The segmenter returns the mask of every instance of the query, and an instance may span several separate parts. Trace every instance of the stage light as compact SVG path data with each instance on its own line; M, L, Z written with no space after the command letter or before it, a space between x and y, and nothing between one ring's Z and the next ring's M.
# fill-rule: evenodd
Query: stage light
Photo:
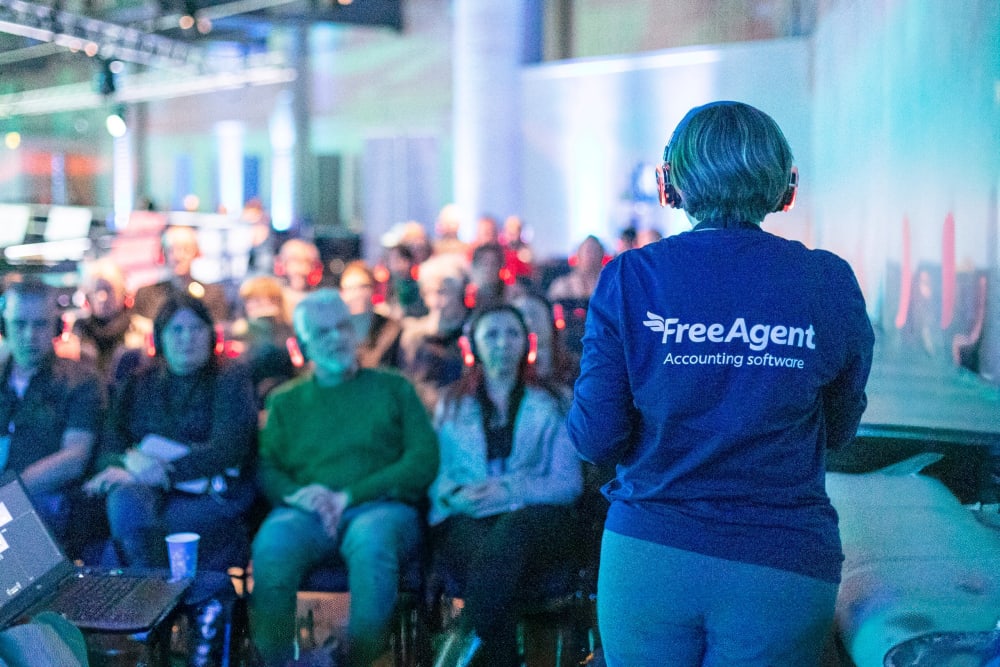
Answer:
M21 137L20 132L12 131L5 134L5 144L8 149L12 150L16 150L20 146L21 142Z
M119 138L124 136L127 131L127 126L124 118L125 114L123 107L118 107L114 112L109 114L106 118L105 124L108 132L112 137Z

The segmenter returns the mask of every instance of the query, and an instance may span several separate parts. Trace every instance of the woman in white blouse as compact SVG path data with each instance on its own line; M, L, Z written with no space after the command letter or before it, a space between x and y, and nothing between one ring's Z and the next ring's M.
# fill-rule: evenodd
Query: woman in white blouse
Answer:
M430 490L432 524L438 568L459 584L465 604L461 621L463 633L442 652L438 664L455 664L456 653L466 654L457 663L466 665L472 654L481 654L484 664L507 667L520 664L517 651L515 602L526 578L570 557L575 532L572 505L582 490L581 464L568 438L558 395L535 381L529 362L529 332L518 309L504 303L477 313L467 328L471 366L439 403L435 417L441 456L440 471Z

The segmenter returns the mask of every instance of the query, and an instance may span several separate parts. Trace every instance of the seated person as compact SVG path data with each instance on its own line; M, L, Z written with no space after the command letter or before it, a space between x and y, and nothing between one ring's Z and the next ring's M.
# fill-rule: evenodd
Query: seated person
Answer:
M470 308L481 309L488 308L506 302L506 287L505 278L512 276L506 264L506 250L498 243L487 243L476 247L472 253L469 270L470 279L466 291L466 303Z
M604 246L596 236L590 235L581 242L574 257L570 259L571 271L555 279L549 286L547 292L548 299L552 301L573 300L588 300L594 289L607 258Z
M204 302L214 321L220 323L227 321L230 316L230 307L223 285L202 283L194 279L191 272L195 261L201 254L196 229L185 226L170 226L164 232L161 239L164 261L170 273L169 278L154 284L141 287L136 291L133 307L134 314L147 320L154 318L166 300L174 294L187 294Z
M307 574L315 567L341 559L346 565L351 594L347 652L349 666L367 666L384 651L386 634L397 599L400 566L417 555L421 537L421 518L418 506L438 467L437 442L431 423L411 384L402 376L387 371L359 368L356 357L357 335L347 307L335 290L321 289L306 296L296 308L293 322L300 346L312 365L311 371L274 391L268 398L266 422L260 435L260 484L275 507L259 529L252 549L254 586L250 602L251 633L261 659L269 667L284 666L294 653L296 592Z
M287 321L291 321L294 309L301 299L318 287L323 277L323 265L318 247L312 242L298 238L292 238L282 244L274 261L274 274L285 280L284 297Z
M436 411L435 422L439 437L441 462L439 472L429 492L432 504L429 518L440 566L460 583L465 604L461 618L462 629L471 633L448 643L444 653L468 653L477 647L483 663L495 667L519 666L516 632L516 598L527 578L571 557L578 531L571 506L582 491L582 467L566 432L559 397L534 383L527 363L528 331L520 312L508 304L481 311L468 326L476 361L460 381L450 388ZM455 664L450 657L438 664Z
M566 407L572 397L572 388L579 370L579 357L570 352L563 341L562 330L556 328L553 313L553 306L543 297L534 294L526 293L512 298L511 303L520 311L529 329L535 336L535 358L533 363L535 376L544 383L558 390L567 400Z
M256 393L259 410L263 408L263 401L272 389L295 376L297 371L288 349L288 340L294 337L294 332L286 316L283 287L280 281L272 276L261 275L246 279L240 286L239 295L242 302L246 318L234 323L233 332L237 337L241 357L249 368Z
M104 386L94 370L81 362L55 357L53 342L61 326L54 291L39 281L11 282L2 298L2 328L6 358L0 361L0 416L3 420L3 434L0 438L0 470L11 470L18 473L41 514L58 539L64 543L68 536L70 490L77 487L90 462L104 407Z
M339 290L341 297L348 307L355 322L359 326L360 342L358 356L360 366L368 368L392 366L398 366L401 325L397 320L375 312L373 300L375 285L375 278L372 271L362 259L348 263L341 275Z
M427 308L421 299L419 285L415 276L418 272L418 264L411 249L407 245L397 244L386 249L383 275L387 274L387 278L380 288L384 299L379 306L379 312L389 317L399 319L406 317L419 317L427 314Z
M118 265L107 257L87 263L84 267L80 289L85 299L85 315L74 321L72 331L74 340L66 341L70 345L60 345L57 351L60 355L83 360L95 365L99 373L109 384L113 381L117 365L124 350L141 348L144 342L142 333L133 325L131 309L128 304L125 277ZM64 353L69 349L74 350L69 354Z
M137 370L116 389L104 434L102 462L106 466L83 487L89 494L107 494L107 515L114 544L125 566L166 567L167 559L164 535L187 530L201 534L199 565L207 569L222 569L246 557L247 534L241 520L254 500L255 490L250 469L255 451L257 413L251 381L244 365L214 355L214 323L202 300L180 293L166 300L154 321L155 359Z
M459 342L468 311L464 300L467 276L463 261L454 255L442 255L430 258L420 265L419 282L421 297L429 312L424 317L403 317L400 344L400 367L405 375L413 381L429 414L434 412L441 388L457 380L462 372L462 353Z

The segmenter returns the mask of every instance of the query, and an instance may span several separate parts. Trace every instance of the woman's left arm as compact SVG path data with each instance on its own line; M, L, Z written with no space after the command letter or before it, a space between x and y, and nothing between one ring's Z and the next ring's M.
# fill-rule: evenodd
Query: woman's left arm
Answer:
M536 465L509 471L504 480L510 492L511 503L518 506L544 504L570 505L581 493L583 486L582 465L567 432L565 420L554 401L548 410L539 406L518 423L518 429L515 433L515 450L519 444L538 447L538 456L534 461Z
M860 287L849 265L841 258L832 258L833 265L824 276L828 286L826 289L834 303L826 309L832 316L837 324L838 335L844 351L843 365L836 376L822 391L822 401L828 448L837 449L847 445L854 440L862 416L867 405L867 399L865 390L873 359L874 334Z

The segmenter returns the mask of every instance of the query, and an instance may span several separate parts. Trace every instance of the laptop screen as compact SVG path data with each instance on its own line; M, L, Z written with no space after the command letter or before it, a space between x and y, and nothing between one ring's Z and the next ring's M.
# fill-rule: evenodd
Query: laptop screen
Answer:
M28 597L28 592L36 590L49 580L46 575L61 577L68 563L54 539L33 506L18 477L12 473L6 473L0 479L0 615L13 600Z
M92 220L92 211L86 208L62 206L52 206L49 210L43 236L45 241L61 241L88 237Z
M24 243L32 212L31 207L27 205L0 204L0 249Z

